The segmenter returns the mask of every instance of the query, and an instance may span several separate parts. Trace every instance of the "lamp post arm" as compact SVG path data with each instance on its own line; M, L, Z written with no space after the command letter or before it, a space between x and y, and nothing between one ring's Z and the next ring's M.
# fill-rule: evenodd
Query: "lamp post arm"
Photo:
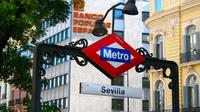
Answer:
M119 3L118 3L114 5L110 8L109 8L102 19L101 18L102 22L103 22L107 16L110 11L114 8L120 5L124 5L126 4L121 2Z
M40 44L36 47L34 55L33 66L33 74L32 97L32 112L40 112L40 107L41 107L40 103L41 97L40 98L41 86L41 76L44 76L45 74L46 73L44 67L43 69L43 64L48 65L53 65L55 58L53 57L63 58L67 55L70 55L70 58L76 61L80 66L84 66L88 64L87 57L80 51L89 45L86 39L81 39L77 41L69 43L70 44L65 46L61 46L50 44Z

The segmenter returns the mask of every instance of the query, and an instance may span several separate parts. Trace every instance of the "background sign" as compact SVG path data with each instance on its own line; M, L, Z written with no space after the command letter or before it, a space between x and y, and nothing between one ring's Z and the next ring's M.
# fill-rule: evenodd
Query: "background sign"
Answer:
M142 98L142 89L136 88L131 88L120 86L114 86L101 84L85 83L82 82L80 85L80 93L85 94L100 95L111 96L126 97L138 98Z
M117 77L123 74L124 72L138 64L142 63L144 61L144 57L142 56L138 53L129 45L122 39L117 35L116 34L112 34L96 42L82 50L82 52L90 59L88 59L95 67L101 71L110 78L112 79Z

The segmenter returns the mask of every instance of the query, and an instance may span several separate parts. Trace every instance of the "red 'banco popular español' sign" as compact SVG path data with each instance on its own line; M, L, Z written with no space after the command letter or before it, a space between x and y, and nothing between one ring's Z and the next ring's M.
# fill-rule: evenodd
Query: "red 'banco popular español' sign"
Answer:
M89 61L102 72L107 76L112 79L117 77L121 75L123 73L136 65L137 65L143 62L145 58L138 53L128 44L116 34L112 34L96 42L81 51L89 58Z

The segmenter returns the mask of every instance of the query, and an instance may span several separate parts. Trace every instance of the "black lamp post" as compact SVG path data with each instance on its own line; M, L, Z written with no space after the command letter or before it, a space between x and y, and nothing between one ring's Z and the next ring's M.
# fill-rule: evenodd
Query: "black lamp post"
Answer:
M83 49L87 47L88 45L88 41L85 39L84 39L77 40L79 41L69 43L69 45L63 46L54 45L50 44L41 44L37 46L34 53L33 68L33 77L32 96L32 112L40 112L41 104L40 105L41 96L40 98L41 86L41 77L45 75L45 69L41 66L44 64L49 65L53 65L53 63L55 58L53 57L57 57L62 58L66 56L66 55L70 55L71 57L71 59L75 60L80 66L84 66L87 65L88 61L88 58L80 51Z
M137 52L145 57L145 59L143 63L139 65L138 64L135 68L137 72L149 71L152 66L155 69L163 69L163 77L166 78L171 79L171 81L168 86L172 91L172 108L173 112L179 112L179 82L178 77L179 79L179 73L178 66L175 61L162 60L155 58L152 57L147 51L147 50L141 47L141 48L136 49ZM129 1L125 4L123 3L119 3L113 6L109 9L107 11L103 18L96 20L96 25L93 30L92 33L94 36L102 36L106 34L107 32L107 30L103 24L103 22L105 19L109 11L119 5L125 5L124 9L121 11L125 14L132 15L137 15L138 13L138 11L135 5L135 0L127 0ZM166 71L169 69L170 70L170 74L167 75ZM158 111L160 111L159 109Z
M96 20L96 25L93 30L92 33L93 35L98 36L102 36L106 34L107 32L107 30L103 24L104 21L109 12L116 7L120 5L124 5L124 9L121 11L125 14L132 15L137 15L138 13L138 11L135 5L135 0L128 0L126 4L124 3L120 3L122 2L115 4L117 5L114 5L110 8L109 8L103 18Z

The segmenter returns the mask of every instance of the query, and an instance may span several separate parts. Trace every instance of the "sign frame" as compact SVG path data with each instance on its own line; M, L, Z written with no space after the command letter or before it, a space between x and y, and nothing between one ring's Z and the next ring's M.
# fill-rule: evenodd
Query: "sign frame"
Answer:
M87 60L94 66L98 69L108 77L111 79L113 79L121 75L128 70L136 65L140 64L141 63L145 60L145 58L134 50L132 47L116 34L114 33L98 41L83 49L82 52L88 59ZM97 54L98 50L99 52L101 47L105 47L110 45L114 43L117 43L121 48L122 46L125 50L129 50L129 51L134 58L133 59L132 58L130 63L127 63L123 64L116 68L112 66L109 62L99 59L101 58L99 54Z

